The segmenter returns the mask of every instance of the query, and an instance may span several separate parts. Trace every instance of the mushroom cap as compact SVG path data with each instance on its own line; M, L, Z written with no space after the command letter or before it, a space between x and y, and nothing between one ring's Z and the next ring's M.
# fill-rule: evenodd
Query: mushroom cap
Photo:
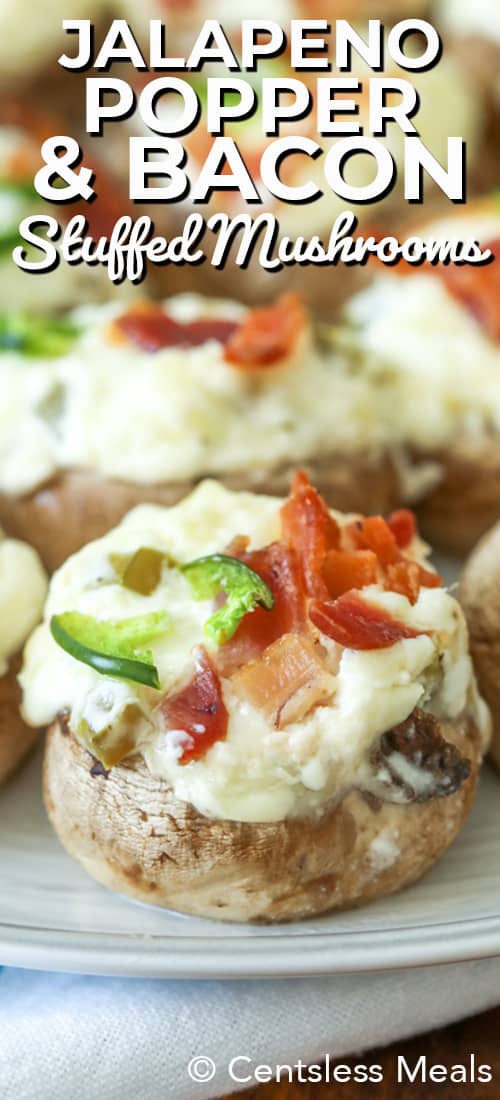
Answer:
M55 570L72 554L89 542L101 536L118 524L131 509L142 503L159 504L167 507L176 504L194 489L197 481L185 481L144 484L107 479L85 470L65 471L27 495L15 497L0 493L0 522L12 536L27 540L37 550L50 571ZM316 486L331 506L341 510L386 513L396 506L400 498L396 468L390 457L381 451L375 452L327 454L305 463ZM279 496L287 495L295 465L287 465L268 470L229 473L220 479L229 489L250 491Z
M403 804L387 802L354 789L316 816L270 823L247 823L203 817L191 804L178 800L166 781L153 777L138 755L106 772L71 733L62 717L49 730L44 767L44 796L50 820L65 848L98 882L140 901L198 916L234 921L274 922L311 917L330 910L356 906L395 891L415 881L442 855L462 828L472 806L482 754L481 738L470 717L463 715L455 721L439 723L439 733L470 761L470 775L456 791L445 797Z

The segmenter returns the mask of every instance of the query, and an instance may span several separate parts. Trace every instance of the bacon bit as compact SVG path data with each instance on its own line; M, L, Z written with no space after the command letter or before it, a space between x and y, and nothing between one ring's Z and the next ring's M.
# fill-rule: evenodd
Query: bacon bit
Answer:
M442 587L442 578L437 572L427 569L421 565L418 565L419 571L420 583L421 587L436 588Z
M412 605L417 602L420 590L420 567L416 562L406 561L402 561L389 564L386 568L385 573L385 582L384 587L388 590L404 595Z
M483 328L488 336L496 343L500 343L500 238L485 245L494 253L494 260L484 266L457 266L439 267L439 273L450 294L467 309Z
M376 582L378 577L378 560L376 554L370 550L362 550L351 552L345 552L333 549L327 553L324 563L322 573L330 599L335 599L354 589L361 589Z
M158 708L161 714L164 725L167 730L185 730L189 738L179 760L179 764L186 764L193 760L203 757L209 748L218 741L226 739L229 717L223 700L220 679L217 671L204 647L200 646L195 652L195 675L187 687L175 694L164 698Z
M421 587L439 587L443 583L438 574L405 557L400 550L409 544L417 532L415 518L410 511L402 510L395 513L386 521L380 516L369 517L350 525L347 529L347 535L350 542L361 548L369 548L376 556L382 572L382 582L386 590L394 591L406 596L412 604L416 603Z
M294 548L300 557L307 594L319 598L327 595L322 569L328 550L340 546L340 529L331 515L325 502L316 489L312 486L306 473L300 469L294 476L290 496L281 509L281 524L283 537L290 547Z
M358 524L352 525L349 530L353 537L355 542L360 549L369 549L375 553L380 563L383 567L390 563L400 560L401 556L395 536L385 520L380 516L371 516L364 519Z
M439 574L425 568L418 563L413 561L402 559L401 561L386 566L384 589L400 593L408 598L411 604L416 604L421 587L434 588L442 587L442 580Z
M400 549L403 549L410 545L417 534L417 526L415 517L413 512L407 509L401 509L390 514L387 520L387 524L393 534Z
M312 604L310 610L310 617L315 626L324 634L346 648L362 651L369 650L378 650L391 647L400 640L414 638L427 632L416 631L395 619L384 609L366 601L357 592L348 592L335 601L317 601Z
M283 296L272 306L256 308L249 313L247 318L229 340L225 350L225 360L232 365L241 368L274 366L291 355L301 333L307 328L307 315L303 302L298 295L289 293Z
M295 552L283 542L275 542L260 550L235 553L233 541L231 552L261 576L271 589L275 602L274 607L270 612L259 607L245 616L232 639L220 648L218 654L218 665L223 675L231 675L234 670L261 654L268 646L286 633L304 633L308 627L306 596L299 559Z
M237 331L238 325L233 322L215 318L206 318L187 323L179 323L165 312L158 304L145 302L135 305L113 322L112 333L118 333L145 351L152 353L165 348L193 348L201 346L210 340L216 340L223 344Z
M285 634L265 649L261 656L252 660L233 676L232 683L237 693L266 715L278 729L292 722L301 721L313 707L331 698L335 689L335 679L328 673L315 645L309 638L293 634Z

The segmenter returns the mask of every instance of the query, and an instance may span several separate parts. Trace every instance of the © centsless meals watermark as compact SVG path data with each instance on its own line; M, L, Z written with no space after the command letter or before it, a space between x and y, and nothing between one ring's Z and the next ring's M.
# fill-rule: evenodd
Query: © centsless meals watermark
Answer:
M250 1056L243 1054L235 1055L222 1065L203 1053L192 1058L187 1067L188 1076L194 1083L205 1084L213 1079L220 1070L235 1084L252 1086L271 1082L342 1084L346 1083L369 1084L383 1083L385 1076L384 1066L377 1063L359 1063L353 1065L335 1061L327 1054L321 1062L306 1064L300 1059L292 1064L276 1064L260 1063ZM394 1077L397 1084L487 1084L493 1081L492 1065L479 1063L475 1054L471 1053L463 1062L447 1065L434 1062L424 1054L415 1059L408 1059L402 1055L396 1055Z

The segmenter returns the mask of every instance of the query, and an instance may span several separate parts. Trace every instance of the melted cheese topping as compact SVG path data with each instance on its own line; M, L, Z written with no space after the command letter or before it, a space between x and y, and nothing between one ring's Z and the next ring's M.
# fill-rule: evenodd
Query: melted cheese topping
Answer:
M197 477L207 473L244 472L247 479L292 458L298 462L319 454L378 445L382 434L368 383L337 360L319 356L306 330L290 358L264 370L240 369L225 363L221 344L213 339L194 349L168 348L155 353L145 352L131 342L117 342L110 334L110 322L124 307L87 308L73 315L83 331L68 354L54 361L27 359L15 352L0 356L0 380L4 397L0 410L0 489L13 494L25 492L62 468L81 467L141 484ZM181 322L209 316L240 320L247 312L232 302L214 302L185 294L168 301L168 312Z
M354 343L364 355L364 369L372 375L386 419L388 435L393 441L430 449L444 446L459 433L480 437L490 428L500 432L500 347L489 339L480 323L448 290L439 274L416 268L414 273L401 277L388 271L376 278L368 289L355 296L345 310ZM425 239L490 241L500 237L500 211L486 207L461 218L456 216L440 221L421 234Z
M45 573L37 553L27 544L4 537L0 531L0 675L4 675L7 670L10 658L16 655L41 617L48 587Z
M181 562L224 548L235 534L246 534L257 548L279 537L279 500L247 493L234 494L214 482L206 481L181 503L170 509L146 505L132 511L118 528L69 559L52 580L43 624L33 635L27 647L21 681L24 691L24 715L33 726L49 723L60 710L69 709L71 727L76 733L84 720L96 732L118 725L125 706L138 703L142 716L136 727L137 746L152 773L169 781L176 795L210 817L263 822L314 812L353 785L362 774L369 751L381 734L408 717L416 706L429 706L437 716L456 717L469 706L486 740L489 727L486 709L477 699L463 615L456 600L443 589L423 589L413 608L405 597L372 586L366 595L412 627L433 633L403 641L381 652L355 652L324 639L336 685L331 702L317 707L302 720L278 729L259 711L235 695L230 680L222 679L223 696L229 715L228 737L212 746L202 758L181 766L179 758L184 732L158 730L152 712L162 696L150 689L102 677L64 652L53 641L47 624L53 613L76 610L104 619L118 619L162 608L170 611L172 627L152 645L163 693L170 694L189 681L193 672L192 647L205 641L202 626L212 611L212 602L195 602L188 582L176 569L166 569L157 590L145 598L114 582L109 553L130 553L147 544L173 555ZM412 548L416 557L422 558L421 543Z

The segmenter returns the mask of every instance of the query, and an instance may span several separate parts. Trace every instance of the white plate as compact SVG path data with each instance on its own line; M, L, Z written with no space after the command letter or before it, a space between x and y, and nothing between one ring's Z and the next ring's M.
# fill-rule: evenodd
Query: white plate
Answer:
M0 964L110 975L210 978L293 976L406 967L500 955L500 781L486 768L474 813L460 838L443 859L418 885L396 896L357 911L274 928L231 925L185 917L133 903L99 888L63 851L48 825L40 798L40 753L0 796Z

